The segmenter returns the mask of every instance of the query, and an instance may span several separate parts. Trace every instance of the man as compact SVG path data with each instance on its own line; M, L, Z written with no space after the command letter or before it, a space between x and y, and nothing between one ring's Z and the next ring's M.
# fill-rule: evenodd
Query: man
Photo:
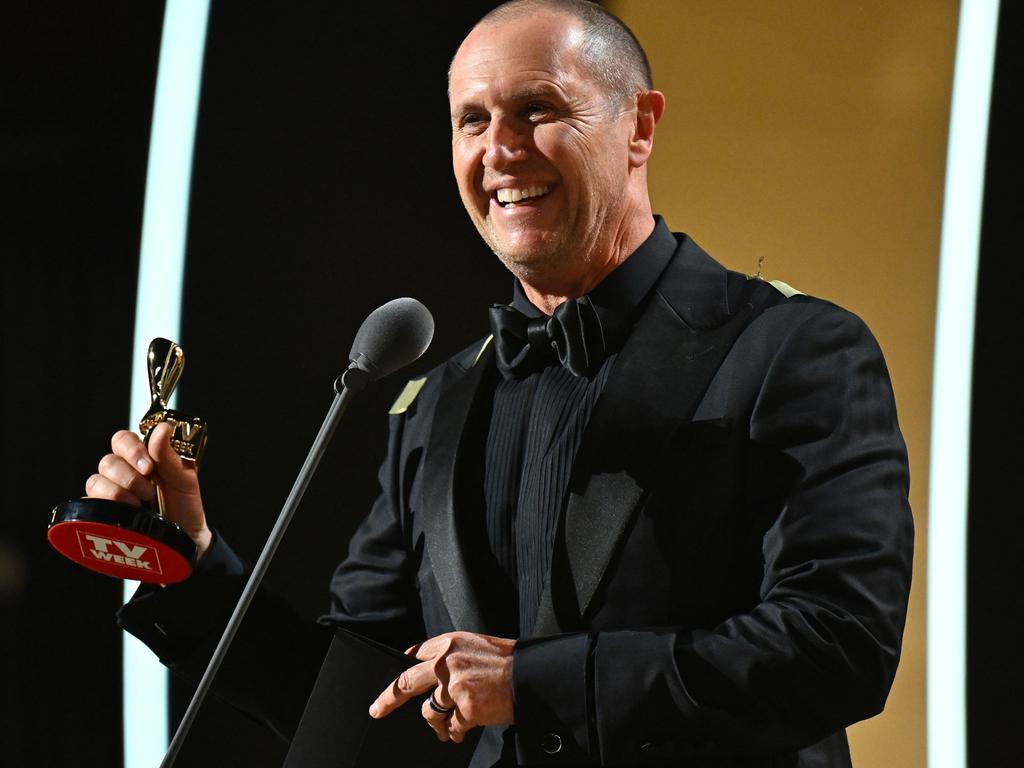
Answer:
M408 387L392 410L389 455L381 470L382 493L332 580L332 608L319 627L305 626L264 594L252 607L242 661L223 670L222 691L283 733L292 731L332 627L343 626L410 650L421 660L369 705L374 718L415 701L439 739L459 741L484 726L473 764L622 764L644 761L709 765L850 765L843 727L881 710L895 671L909 590L912 538L905 453L882 355L861 321L837 307L725 271L684 235L674 235L652 214L645 171L666 98L652 88L645 55L622 23L590 3L520 0L487 15L454 55L450 75L453 163L463 203L482 236L518 280L513 306L491 309L493 335ZM195 540L202 558L195 578L174 588L141 590L119 619L173 667L195 672L243 574L242 565L207 525L196 479L177 459L161 424L146 451L136 436L121 431L87 486L88 495L136 502L153 497L152 478L158 477L169 509ZM246 663L273 658L259 682L246 675Z

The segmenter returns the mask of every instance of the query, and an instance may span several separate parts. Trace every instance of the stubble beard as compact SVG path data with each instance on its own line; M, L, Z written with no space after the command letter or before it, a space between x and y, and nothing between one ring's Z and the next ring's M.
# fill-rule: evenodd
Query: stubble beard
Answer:
M492 251L509 271L522 282L534 284L547 275L559 272L570 256L565 239L564 233L558 233L526 252L503 247L489 220L485 220L480 230L480 234Z

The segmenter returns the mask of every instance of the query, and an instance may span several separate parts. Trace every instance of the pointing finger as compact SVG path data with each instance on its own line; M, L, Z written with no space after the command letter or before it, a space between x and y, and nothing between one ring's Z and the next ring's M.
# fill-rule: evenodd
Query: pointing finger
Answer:
M369 711L370 715L376 718L381 718L386 716L413 697L428 691L437 684L437 679L434 673L433 664L429 662L423 662L407 669L386 689L378 696L371 706Z

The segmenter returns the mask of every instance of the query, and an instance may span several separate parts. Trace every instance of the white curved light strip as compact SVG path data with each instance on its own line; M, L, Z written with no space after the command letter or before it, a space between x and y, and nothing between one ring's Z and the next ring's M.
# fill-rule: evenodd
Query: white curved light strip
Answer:
M961 3L952 97L943 216L934 358L929 499L927 592L927 739L929 768L965 768L967 764L966 721L966 695L967 519L971 394L976 289L992 75L998 20L999 0L965 0Z
M179 340L182 287L193 150L209 4L209 0L166 0L149 149L134 330L130 416L132 427L151 404L145 358L150 340L158 336ZM123 633L123 711L125 768L150 768L160 763L168 744L168 699L167 672L152 653L129 633ZM125 601L132 595L139 582L125 582Z

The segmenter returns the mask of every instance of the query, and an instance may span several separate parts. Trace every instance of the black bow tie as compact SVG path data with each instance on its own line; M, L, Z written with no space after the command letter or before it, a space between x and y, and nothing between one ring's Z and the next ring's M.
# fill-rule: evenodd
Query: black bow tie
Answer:
M491 326L494 336L498 367L505 378L522 378L549 365L561 364L576 376L593 376L607 355L605 335L598 315L589 298L585 296L566 301L557 308L551 317L528 317L512 306L494 304L489 310Z

